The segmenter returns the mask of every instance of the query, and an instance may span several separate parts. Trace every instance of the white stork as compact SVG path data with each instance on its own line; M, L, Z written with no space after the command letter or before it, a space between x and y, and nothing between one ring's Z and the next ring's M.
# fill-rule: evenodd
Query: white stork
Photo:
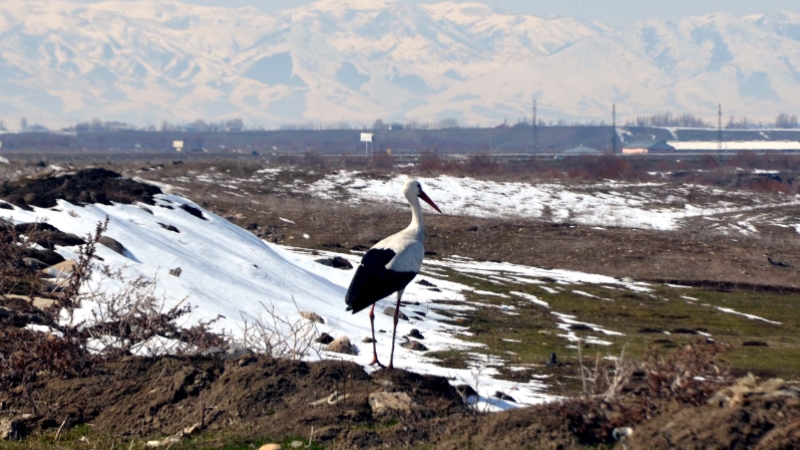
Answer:
M424 254L424 224L420 199L425 201L441 214L441 211L423 191L419 182L413 179L408 179L403 186L403 193L411 207L412 217L410 225L405 229L378 242L364 255L346 294L347 310L352 310L354 314L372 305L369 315L371 323L374 355L372 363L384 367L378 360L375 341L374 312L376 302L396 292L397 300L394 316L394 324L389 369L393 369L393 356L396 331L401 300L405 288L417 274L421 267Z

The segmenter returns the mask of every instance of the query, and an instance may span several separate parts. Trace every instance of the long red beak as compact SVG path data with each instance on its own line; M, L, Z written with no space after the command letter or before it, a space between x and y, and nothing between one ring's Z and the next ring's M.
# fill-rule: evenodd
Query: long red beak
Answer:
M443 214L441 210L436 205L423 191L420 191L418 196L432 207L441 214Z

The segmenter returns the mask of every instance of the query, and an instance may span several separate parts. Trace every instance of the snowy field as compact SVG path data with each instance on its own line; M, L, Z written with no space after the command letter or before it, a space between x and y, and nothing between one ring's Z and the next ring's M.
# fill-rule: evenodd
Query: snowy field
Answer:
M548 183L496 182L440 175L434 178L423 177L419 178L426 192L433 198L446 214L486 217L524 218L583 225L661 230L675 230L681 227L687 219L706 217L715 220L725 219L725 225L719 228L722 233L731 232L749 234L754 231L753 222L800 229L800 220L790 219L775 213L759 214L764 211L800 205L800 195L765 196L745 191L731 191L696 185L677 186L661 183L623 183L611 181L581 185ZM323 176L321 180L308 184L299 179L283 186L286 191L345 203L376 202L404 205L398 193L406 177L400 174L387 180L371 178L360 172L340 171ZM251 180L244 180L239 184L244 188L249 184L273 179L284 169L267 169L259 171ZM737 220L729 221L730 216ZM712 228L719 225L709 224Z
M124 256L99 245L98 254L111 268L121 270L128 281L140 276L157 281L156 295L162 296L168 307L185 299L196 308L186 325L223 316L214 326L216 330L239 334L245 320L252 322L265 312L261 302L274 308L276 314L291 322L301 320L301 310L315 313L325 319L316 332L348 337L359 349L357 356L328 353L322 345L315 348L306 359L334 358L349 359L366 367L372 356L371 345L361 341L371 335L367 313L353 315L345 310L344 296L354 271L337 269L316 263L316 259L341 255L357 266L361 253L342 254L280 246L263 241L247 231L175 194L156 195L156 206L116 205L76 206L62 200L55 209L0 210L0 216L16 223L45 221L65 232L86 235L108 215L110 221L107 235L125 245ZM398 325L398 344L415 328L421 332L429 352L455 350L475 353L466 369L444 368L440 361L421 352L395 347L395 366L405 369L448 377L454 385L466 383L477 387L481 397L478 405L492 411L554 400L546 383L546 376L531 375L527 382L500 380L498 368L510 363L502 358L479 353L484 344L468 341L471 329L457 325L459 319L480 308L497 308L502 314L517 315L520 307L534 305L552 318L564 347L574 349L578 337L574 327L591 330L580 337L588 344L604 347L625 338L624 333L592 323L592 317L582 317L580 311L557 311L547 297L566 292L592 302L612 301L585 291L589 285L654 297L652 285L600 275L495 262L481 262L453 255L442 259L426 259L420 276L405 290L403 312L409 317ZM503 208L510 215L523 211L532 215L540 210L540 198L552 204L574 202L585 205L583 220L602 220L605 216L597 210L604 204L607 215L622 211L652 226L669 229L682 216L667 209L637 216L642 202L610 190L606 194L579 195L572 191L561 192L554 186L533 186L442 177L422 180L432 198L452 211L482 215L490 214L491 208ZM323 197L332 184L351 193L344 201L396 201L402 177L385 182L353 178L353 174L342 173L309 186L307 190ZM395 303L393 297L378 303L376 318L377 339L379 358L385 363L389 359L392 319L382 311ZM506 294L479 289L466 283L449 280L451 273L499 286L528 286L541 292L540 296L513 290ZM124 283L106 278L96 270L89 286L96 291L116 292L124 288ZM773 325L780 322L738 312L729 308L717 308L722 312ZM91 319L93 304L84 304L75 320ZM183 203L200 209L204 218L198 218L179 208ZM61 247L56 250L67 258L76 258L76 247ZM518 403L491 398L497 390L512 396ZM174 268L182 268L179 277L168 274ZM687 306L695 303L686 295ZM178 232L164 228L171 224Z

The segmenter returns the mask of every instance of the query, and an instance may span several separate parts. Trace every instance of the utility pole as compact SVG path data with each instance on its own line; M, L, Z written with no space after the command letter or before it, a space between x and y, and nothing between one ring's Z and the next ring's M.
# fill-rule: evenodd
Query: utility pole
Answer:
M722 117L721 104L722 103L718 104L718 150L722 150Z
M538 134L537 111L537 103L535 97L533 100L533 113L532 117L533 137L533 149L534 153L538 152L539 147L538 142Z
M612 134L611 138L612 148L612 154L617 154L617 139L618 139L616 127L616 117L615 102L612 106Z

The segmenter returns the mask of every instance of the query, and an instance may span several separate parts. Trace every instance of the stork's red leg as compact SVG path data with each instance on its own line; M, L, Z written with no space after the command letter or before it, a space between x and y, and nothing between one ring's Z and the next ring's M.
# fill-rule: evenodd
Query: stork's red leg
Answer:
M397 302L394 315L394 321L393 319L394 325L393 330L391 351L390 356L390 362L387 369L393 369L393 355L395 346L395 342L396 330L399 319L399 311L401 300L402 295L404 290L400 290L397 294Z
M371 309L369 313L369 317L371 322L372 337L373 349L373 353L374 357L370 365L377 365L383 369L384 365L378 361L374 326L374 322L375 314L374 315L375 304L373 304Z

